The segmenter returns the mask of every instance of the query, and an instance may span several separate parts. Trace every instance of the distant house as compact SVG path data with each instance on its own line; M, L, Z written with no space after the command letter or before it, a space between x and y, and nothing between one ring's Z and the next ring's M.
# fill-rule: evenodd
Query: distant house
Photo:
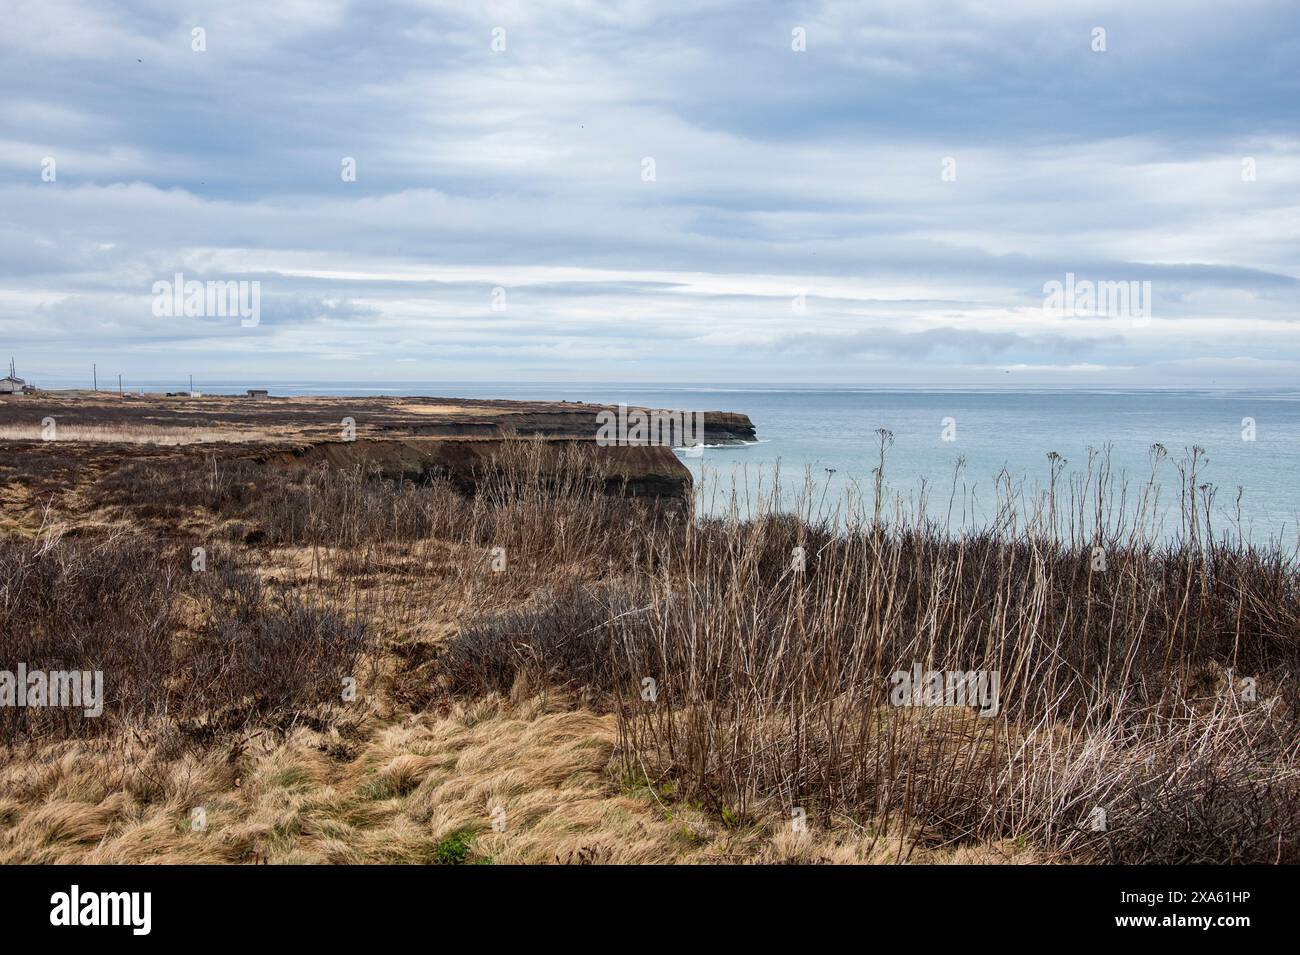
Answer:
M265 398L270 396L268 390L260 389L247 389L247 397L256 398Z
M0 394L7 394L20 393L26 390L27 386L24 380L16 376L12 357L9 375L0 380Z

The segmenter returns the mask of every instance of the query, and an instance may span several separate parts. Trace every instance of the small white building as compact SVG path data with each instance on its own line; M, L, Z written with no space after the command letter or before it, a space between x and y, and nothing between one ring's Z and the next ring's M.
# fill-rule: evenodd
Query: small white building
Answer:
M11 358L11 365L9 375L4 378L0 379L0 394L10 394L23 392L26 388L26 382L15 375L13 360Z

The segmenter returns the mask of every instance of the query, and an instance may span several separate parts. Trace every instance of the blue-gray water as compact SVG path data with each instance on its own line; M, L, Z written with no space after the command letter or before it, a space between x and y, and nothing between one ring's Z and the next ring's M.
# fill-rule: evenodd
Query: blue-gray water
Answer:
M730 486L732 474L755 477L779 462L784 482L799 483L808 468L833 497L853 479L869 490L878 456L877 429L887 428L895 435L885 468L891 490L907 496L924 477L934 486L930 509L945 511L956 458L965 458L964 478L983 500L992 500L994 476L1003 469L1029 483L1047 484L1049 451L1068 459L1067 473L1085 465L1088 449L1110 445L1113 471L1138 486L1148 480L1150 447L1158 442L1170 452L1158 472L1168 501L1178 498L1177 462L1194 445L1207 453L1197 481L1217 484L1216 521L1235 515L1237 487L1245 488L1241 500L1242 530L1253 540L1295 545L1300 514L1300 392L1120 391L899 391L852 387L709 385L576 384L495 382L363 383L261 383L275 394L418 394L448 397L574 400L696 410L721 410L747 413L757 428L759 444L705 451L702 459L685 461L698 476ZM945 417L955 421L955 441L943 441ZM1243 418L1255 421L1254 440L1243 440ZM224 388L195 382L203 391L218 392Z

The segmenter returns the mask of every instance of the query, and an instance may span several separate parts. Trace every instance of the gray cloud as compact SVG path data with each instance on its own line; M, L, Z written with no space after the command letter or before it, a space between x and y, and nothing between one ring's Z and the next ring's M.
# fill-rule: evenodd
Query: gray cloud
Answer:
M810 380L892 373L943 383L957 367L1081 365L1199 381L1208 366L1275 376L1300 344L1300 221L1294 211L1300 172L1294 4L1262 0L1234 5L1095 3L916 4L579 2L203 3L183 10L145 0L112 4L54 0L23 6L0 44L0 331L39 373L70 376L96 358L140 373L260 365L328 378L339 365L383 377L399 359L428 375L547 375ZM174 274L262 282L265 322L243 331L211 318L161 325L148 310L151 283ZM1042 284L1070 273L1100 281L1151 280L1157 319L1146 327L1042 315ZM1106 26L1107 52L1088 48L1094 26ZM807 52L790 50L792 28L807 30ZM343 157L357 160L357 182L341 180ZM206 29L207 52L191 50L192 28ZM488 296L503 286L510 307L494 312ZM44 158L57 161L57 181L40 181ZM491 51L493 28L505 28L506 51ZM944 159L955 160L956 181L940 178ZM655 181L642 181L644 157L655 160ZM1246 156L1258 175L1241 178Z

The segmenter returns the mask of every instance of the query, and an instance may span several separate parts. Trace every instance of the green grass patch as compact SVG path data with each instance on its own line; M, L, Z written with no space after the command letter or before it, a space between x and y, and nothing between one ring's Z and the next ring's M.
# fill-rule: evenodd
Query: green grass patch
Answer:
M435 857L438 864L449 865L460 865L466 863L472 850L473 832L469 829L459 829L447 836L438 843L435 849Z

